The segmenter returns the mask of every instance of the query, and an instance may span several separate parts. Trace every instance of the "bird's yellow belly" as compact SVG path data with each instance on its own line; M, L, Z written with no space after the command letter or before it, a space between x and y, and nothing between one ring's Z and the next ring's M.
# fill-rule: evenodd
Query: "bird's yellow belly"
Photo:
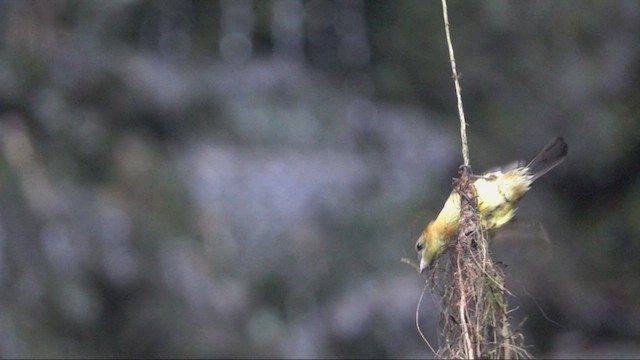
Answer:
M516 203L525 193L529 189L530 181L528 174L516 170L503 174L499 173L486 175L477 179L474 183L482 224L487 229L497 228L505 224L513 218L516 210Z

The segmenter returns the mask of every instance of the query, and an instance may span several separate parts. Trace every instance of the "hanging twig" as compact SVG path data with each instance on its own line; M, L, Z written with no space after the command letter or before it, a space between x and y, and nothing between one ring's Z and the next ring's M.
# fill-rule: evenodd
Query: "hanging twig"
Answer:
M450 61L454 81L457 100L458 113L460 122L460 128L462 147L463 160L466 167L470 167L470 163L466 130L466 124L461 94L461 88L459 82L459 75L457 71L454 52L450 34L447 4L446 0L442 0L443 14L444 23Z

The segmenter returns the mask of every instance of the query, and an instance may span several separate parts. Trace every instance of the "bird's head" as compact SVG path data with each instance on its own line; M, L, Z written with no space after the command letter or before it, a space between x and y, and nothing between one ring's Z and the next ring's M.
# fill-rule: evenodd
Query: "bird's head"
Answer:
M425 228L416 242L415 247L418 254L419 265L419 269L422 274L426 268L431 266L433 261L437 257L443 249L446 241L446 233L445 229L441 229L434 221L430 221Z

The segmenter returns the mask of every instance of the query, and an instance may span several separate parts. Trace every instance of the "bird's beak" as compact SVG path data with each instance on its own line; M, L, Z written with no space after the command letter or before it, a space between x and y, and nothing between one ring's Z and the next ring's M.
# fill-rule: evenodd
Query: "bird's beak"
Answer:
M420 261L420 265L419 266L420 273L423 273L425 269L429 266L429 263L426 261L425 261L424 257L421 257Z

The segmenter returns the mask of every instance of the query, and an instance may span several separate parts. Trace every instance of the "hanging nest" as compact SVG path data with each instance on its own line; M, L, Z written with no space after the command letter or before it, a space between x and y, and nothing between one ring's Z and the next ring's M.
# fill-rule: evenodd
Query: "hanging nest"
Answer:
M523 337L521 333L512 329L509 323L509 314L505 293L509 293L504 286L504 272L490 257L486 231L480 226L480 216L477 210L476 195L471 180L471 169L463 165L460 178L454 184L455 190L459 192L461 201L461 215L456 239L449 244L447 249L437 258L430 276L427 281L433 295L441 310L438 357L445 358L478 359L531 358L530 354L523 348Z

